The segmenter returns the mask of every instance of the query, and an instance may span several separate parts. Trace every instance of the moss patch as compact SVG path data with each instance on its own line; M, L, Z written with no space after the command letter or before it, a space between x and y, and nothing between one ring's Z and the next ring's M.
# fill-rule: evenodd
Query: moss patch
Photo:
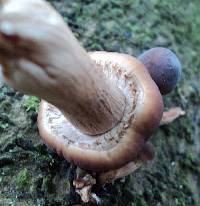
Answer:
M30 175L29 171L25 168L26 169L22 169L19 173L16 179L16 183L17 189L24 190L29 188L30 182Z
M27 112L29 111L38 112L39 104L39 98L38 98L34 96L31 96L27 97L27 98L24 103L24 106Z

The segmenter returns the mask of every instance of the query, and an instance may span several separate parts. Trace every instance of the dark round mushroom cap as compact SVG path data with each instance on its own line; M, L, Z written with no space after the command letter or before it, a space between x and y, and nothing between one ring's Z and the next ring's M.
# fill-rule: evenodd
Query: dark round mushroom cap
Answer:
M150 74L152 78L155 82L159 88L160 92L164 95L169 93L174 89L178 82L180 78L181 74L181 64L177 56L171 50L164 48L160 47L156 47L146 51L146 52L142 53L138 58L146 67Z

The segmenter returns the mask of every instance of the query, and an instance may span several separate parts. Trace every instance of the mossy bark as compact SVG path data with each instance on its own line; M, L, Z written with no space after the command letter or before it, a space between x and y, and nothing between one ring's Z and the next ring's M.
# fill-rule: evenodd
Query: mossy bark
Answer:
M152 138L152 142L156 147L156 157L151 163L144 165L133 174L104 187L99 195L102 200L102 205L154 206L187 206L191 205L198 206L200 202L200 163L199 159L200 153L200 91L199 87L200 71L200 63L199 59L200 49L200 1L194 0L189 2L186 0L168 1L146 0L105 0L101 1L61 0L52 0L51 3L59 10L84 46L90 51L95 50L101 50L122 52L137 56L146 49L157 46L169 47L179 56L183 66L183 73L181 82L171 94L164 98L165 107L180 106L186 111L186 115L166 126L162 126ZM50 151L43 143L38 133L36 120L37 116L37 102L35 98L31 99L5 86L0 89L0 205L72 205L69 178L70 164Z

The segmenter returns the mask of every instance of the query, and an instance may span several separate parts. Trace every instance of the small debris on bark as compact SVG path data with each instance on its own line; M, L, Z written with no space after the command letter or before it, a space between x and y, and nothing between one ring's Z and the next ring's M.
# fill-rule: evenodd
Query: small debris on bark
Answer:
M172 122L176 119L180 117L181 116L185 115L185 111L183 110L179 107L173 107L168 110L169 111L163 112L163 116L161 121L160 124L161 126L167 124L171 123Z

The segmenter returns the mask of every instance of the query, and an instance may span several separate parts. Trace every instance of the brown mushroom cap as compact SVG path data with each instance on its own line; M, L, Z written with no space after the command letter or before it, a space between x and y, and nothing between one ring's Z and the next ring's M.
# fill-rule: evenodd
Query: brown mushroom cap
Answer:
M142 63L135 58L128 55L108 52L92 52L90 56L107 78L111 80L115 84L122 90L126 98L126 104L124 114L122 120L112 129L104 134L92 136L88 135L82 133L72 125L56 107L44 101L41 102L38 119L39 132L45 143L59 154L65 157L66 159L84 169L96 171L105 171L119 168L136 159L142 149L144 144L157 128L158 127L162 116L163 108L163 104L161 95L157 87Z

